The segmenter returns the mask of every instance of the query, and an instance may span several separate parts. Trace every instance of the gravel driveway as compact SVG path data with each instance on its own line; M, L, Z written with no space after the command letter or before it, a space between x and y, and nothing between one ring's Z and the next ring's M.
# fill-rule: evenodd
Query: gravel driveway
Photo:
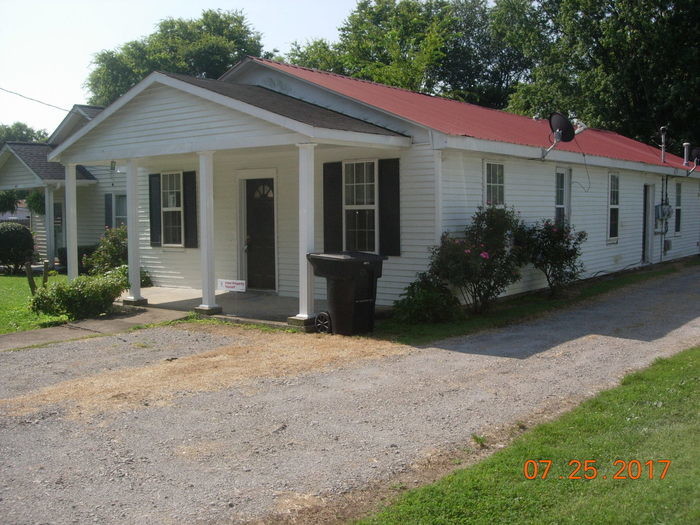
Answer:
M401 475L418 476L416 468L441 450L456 450L469 444L471 433L484 434L536 415L551 413L615 384L623 374L700 342L700 267L695 266L536 321L469 337L449 339L427 348L413 348L365 339L261 332L233 327L185 326L147 329L138 332L0 354L0 462L0 521L11 523L219 523L289 517L295 509L327 506L369 486L387 485Z

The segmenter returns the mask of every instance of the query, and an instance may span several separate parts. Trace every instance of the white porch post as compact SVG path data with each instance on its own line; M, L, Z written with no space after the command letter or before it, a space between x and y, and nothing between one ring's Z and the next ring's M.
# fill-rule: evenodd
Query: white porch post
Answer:
M307 320L314 317L314 283L313 268L306 258L306 254L315 250L314 214L315 208L314 191L315 149L316 144L310 143L297 144L299 151L299 312L296 317L297 320Z
M49 262L50 267L54 267L55 257L54 221L54 189L49 185L44 187L45 199L45 213L44 218L45 222L46 242L46 258Z
M200 212L199 225L200 263L202 295L202 304L194 310L202 313L211 314L220 313L223 309L216 304L215 292L216 288L216 283L214 253L214 214L213 163L214 151L198 152L199 162L199 208Z
M68 280L74 280L78 275L78 252L77 229L77 194L76 171L76 164L69 164L65 166L65 177L66 239L67 267Z
M138 165L136 159L129 159L127 162L126 185L127 193L127 221L128 255L128 270L130 286L127 297L123 299L123 304L128 305L143 305L147 304L147 300L141 296L140 271L139 235L138 218Z

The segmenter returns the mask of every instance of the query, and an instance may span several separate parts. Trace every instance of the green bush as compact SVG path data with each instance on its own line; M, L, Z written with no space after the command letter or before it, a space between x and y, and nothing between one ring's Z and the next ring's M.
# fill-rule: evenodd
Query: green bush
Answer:
M103 275L108 276L114 275L123 280L125 284L125 288L130 288L128 265L121 265L109 271ZM148 287L153 286L151 279L147 272L141 267L140 272L141 287Z
M0 223L0 265L5 266L10 273L19 273L26 262L32 261L34 256L34 241L33 236L30 230L24 226L16 223L8 222L4 223Z
M78 253L79 273L82 274L87 273L87 270L84 264L85 257L90 255L98 247L95 245L79 245L78 248ZM58 256L60 265L67 268L67 249L64 247L62 247L57 250L57 256Z
M464 316L460 303L447 287L435 276L426 272L418 274L417 279L408 286L400 299L394 302L394 316L399 322L408 323L433 323L454 321Z
M120 276L116 274L100 277L80 276L71 281L55 282L44 288L39 288L31 300L30 307L34 313L41 313L54 316L65 315L72 320L98 316L111 311L113 303L128 286Z
M45 205L45 196L43 191L35 190L28 193L25 199L27 208L34 214L43 216L46 214Z
M0 213L8 213L13 214L16 212L19 198L19 195L17 191L13 189L9 190L0 191Z
M431 251L430 272L442 281L460 292L465 302L471 304L474 312L482 312L487 310L492 302L512 284L521 278L520 269L528 260L527 228L513 209L490 207L478 209L464 232L464 239L455 239L444 233L440 244Z
M127 230L126 226L122 226L115 228L107 228L98 245L94 252L84 257L83 263L91 275L101 275L124 266L125 268L128 263L128 245ZM152 286L152 282L147 272L142 267L140 271L142 287ZM121 270L125 271L128 279L128 270Z
M128 263L128 254L127 231L126 226L122 226L115 228L107 228L102 236L96 249L90 254L84 258L84 264L91 275L99 275L119 267Z
M587 239L586 231L575 232L573 227L567 224L557 225L548 219L538 223L530 229L530 243L529 256L532 263L536 268L543 272L547 280L551 295L555 295L566 286L577 279L583 271L583 265L580 261L582 243Z

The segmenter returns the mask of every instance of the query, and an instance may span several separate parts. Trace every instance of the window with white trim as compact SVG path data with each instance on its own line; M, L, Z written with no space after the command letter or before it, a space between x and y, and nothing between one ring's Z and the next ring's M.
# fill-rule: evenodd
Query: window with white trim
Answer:
M569 221L570 217L571 183L571 169L557 168L555 175L555 214L554 218L557 225L562 226Z
M114 197L113 214L114 214L112 223L114 227L127 226L127 204L126 195L122 194L115 194Z
M608 240L614 241L618 239L619 233L619 208L620 194L619 175L615 173L610 173L609 178L608 219Z
M378 248L377 173L377 160L353 161L343 163L343 241L344 249L369 252L376 252Z
M680 233L682 224L681 220L682 202L682 183L676 183L675 202L675 233Z
M504 181L504 166L501 164L487 162L485 172L485 204L488 206L503 206L505 203L504 192L505 188Z
M163 246L183 246L184 216L183 209L182 186L182 172L165 172L161 174L161 187L162 243Z

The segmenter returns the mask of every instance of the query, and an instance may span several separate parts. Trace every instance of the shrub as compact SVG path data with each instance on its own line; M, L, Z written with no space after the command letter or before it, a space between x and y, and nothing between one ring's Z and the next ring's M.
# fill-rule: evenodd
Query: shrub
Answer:
M128 263L128 254L127 231L126 226L122 226L115 228L107 228L101 238L98 245L94 251L84 258L84 264L91 275L99 275L119 267Z
M444 233L440 244L431 251L430 272L446 283L460 291L465 302L471 304L474 312L482 312L487 310L492 302L511 284L520 279L520 269L527 261L527 228L512 209L490 207L477 209L470 224L465 229L464 239L455 239Z
M463 316L461 306L458 300L441 280L434 275L425 272L418 274L417 279L408 286L400 299L394 303L394 316L398 321L406 323L430 323L454 321Z
M8 213L13 214L16 212L19 198L18 192L13 189L10 190L0 191L0 213Z
M34 214L42 216L46 214L45 205L45 194L41 191L36 190L29 192L25 199L27 208Z
M79 273L83 274L87 272L86 267L84 265L85 257L89 255L96 250L97 246L95 245L79 245L78 248L78 255ZM58 256L60 265L67 268L67 250L65 247L61 247L57 251Z
M104 274L106 276L114 275L123 280L126 289L130 287L128 265L122 265L109 271ZM153 285L150 277L146 271L141 267L140 272L141 287L149 287Z
M96 249L90 254L84 257L83 263L91 275L101 275L124 266L128 265L128 245L127 230L126 226L122 226L115 228L107 228ZM147 272L142 268L140 269L141 281L141 286L145 287L152 286L152 282ZM128 268L126 272L128 282Z
M583 270L583 265L580 261L581 246L588 236L585 231L575 232L573 227L569 225L557 225L548 219L538 223L530 229L531 246L530 251L530 260L535 267L544 273L551 293L554 296L563 288L578 278Z
M0 265L5 266L10 273L19 273L26 262L30 262L33 258L34 254L34 241L33 236L30 230L24 226L16 223L7 222L5 223L0 223Z
M116 274L102 277L80 276L69 282L54 282L43 288L39 288L31 300L30 307L33 312L51 315L66 315L69 319L74 320L97 316L111 311L112 304L126 288L125 281Z

